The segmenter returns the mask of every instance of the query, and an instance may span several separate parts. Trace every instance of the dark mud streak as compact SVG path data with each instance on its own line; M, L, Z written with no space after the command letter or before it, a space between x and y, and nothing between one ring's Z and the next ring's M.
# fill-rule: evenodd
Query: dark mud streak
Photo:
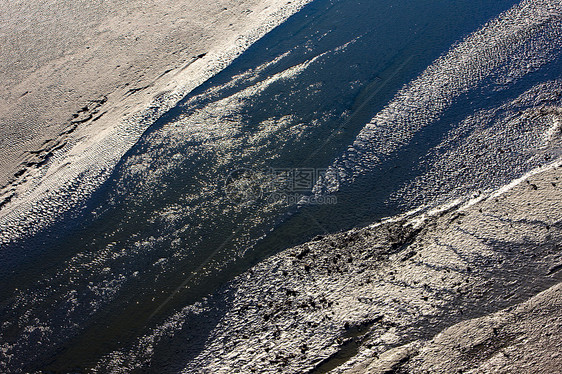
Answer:
M548 270L547 275L553 275L559 271L562 270L562 264L558 264L553 266Z
M360 323L354 326L343 326L347 331L343 334L341 343L338 350L328 357L317 364L314 369L307 372L307 374L324 374L340 366L356 355L361 347L368 338L372 328L377 324L381 324L384 323L384 314Z
M128 96L134 94L138 92L146 89L150 87L150 85L146 85L146 86L139 87L137 88L133 88L129 89L125 95L126 96Z

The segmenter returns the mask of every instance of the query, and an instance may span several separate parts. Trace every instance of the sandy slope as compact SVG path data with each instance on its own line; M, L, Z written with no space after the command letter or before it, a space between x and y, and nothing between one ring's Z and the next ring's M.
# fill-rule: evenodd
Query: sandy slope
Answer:
M348 374L370 373L374 374L387 372L404 373L537 373L549 374L558 372L562 366L562 343L560 339L562 332L562 282L520 304L486 316L461 322L446 329L427 342L416 342L388 350L375 359L369 359L344 372Z
M418 373L437 372L498 373L558 373L562 365L562 342L560 338L562 333L562 285L560 283L517 306L487 316L462 322L447 329L419 349L419 354L412 358L402 370L403 372Z
M560 243L562 236L562 169L558 165L530 174L493 194L461 206L448 206L429 215L400 217L368 228L328 236L288 250L257 265L210 298L184 309L129 350L116 352L101 362L99 368L112 368L116 372L146 365L157 366L166 362L177 371L189 373L211 372L358 373L419 372L423 373L488 372L495 367L501 372L548 372L559 363L560 319L560 287L556 286L562 279L562 254ZM196 334L201 323L216 326L210 333Z
M454 372L460 370L478 372L553 372L560 360L560 303L562 216L562 169L553 167L527 177L493 195L464 206L454 206L426 216L408 216L360 230L328 236L281 253L257 265L218 294L197 305L188 307L128 351L114 353L98 365L100 373L158 363L150 352L177 343L181 348L194 349L199 337L202 348L190 352L194 359L186 363L178 355L170 357L187 372L370 372ZM38 163L54 147L71 143L83 136L85 144L104 140L104 130L113 128L126 114L140 110L159 94L170 90L193 74L193 85L208 73L205 67L241 34L245 34L288 1L129 1L115 2L77 1L66 3L50 0L41 2L0 2L0 122L3 133L0 139L0 184L6 182L21 162ZM212 335L195 336L189 324L216 322ZM24 151L43 149L38 155ZM190 347L185 347L186 336L190 339Z
M96 132L119 121L121 115L131 111L133 106L145 104L155 95L154 85L165 77L169 82L173 74L203 54L224 49L290 2L285 0L256 1L202 0L178 1L169 0L131 1L76 1L54 0L36 1L19 0L0 3L0 152L0 185L4 185L19 169L22 162L34 163L42 153L30 155L29 151L47 150L58 142L59 135L77 123L80 128L91 126L87 133ZM94 117L117 105L126 108L109 120L89 121L94 101L106 98L110 100L95 111ZM130 97L134 97L127 105L122 102Z

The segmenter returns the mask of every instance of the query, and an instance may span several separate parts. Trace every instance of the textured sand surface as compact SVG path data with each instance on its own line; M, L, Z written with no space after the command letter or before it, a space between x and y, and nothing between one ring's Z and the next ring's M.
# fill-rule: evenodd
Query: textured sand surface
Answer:
M466 321L448 328L422 347L417 355L403 368L401 372L420 373L436 372L497 373L557 373L562 366L562 342L560 338L562 334L562 284L558 284L521 304L484 317Z
M562 170L559 165L531 173L496 192L461 206L448 206L425 215L401 217L367 228L324 237L286 251L259 264L207 300L187 307L128 350L115 352L100 363L98 369L110 367L114 372L162 364L167 357L169 368L188 373L214 372L359 373L420 372L424 373L489 372L493 366L501 372L548 372L557 366L561 328L559 309L562 254L560 247L562 232ZM210 334L199 326L214 325ZM191 357L188 363L181 357Z
M498 191L462 204L453 204L422 215L408 214L362 229L321 237L263 261L208 298L185 308L131 346L115 351L98 362L96 372L164 371L193 373L272 372L295 373L453 373L457 372L554 373L560 366L562 251L562 169L559 162L529 174ZM296 2L276 16L272 16L287 1L237 2L113 2L49 2L0 4L0 31L1 65L0 118L3 135L0 140L0 177L7 181L13 173L22 170L15 193L28 190L22 197L37 202L58 180L87 181L84 185L67 187L94 190L96 177L143 132L144 128L183 95L226 64L250 43L299 6ZM537 104L523 114L538 124L550 122L549 142L556 146L560 136L559 93L548 107ZM6 343L0 349L4 361L21 366L50 355L52 347L41 344L33 352L37 357L21 354L19 346ZM34 345L39 330L48 337L50 328L37 326L24 334L24 344ZM39 219L33 216L21 232L31 231ZM61 174L68 162L76 163L75 173ZM100 158L100 170L87 168ZM81 178L80 170L89 170L89 178ZM153 102L164 103L151 111ZM35 209L32 204L20 211Z
M99 186L121 157L156 120L192 90L227 66L253 43L297 11L310 0L224 1L190 1L76 2L52 0L41 2L3 2L0 6L0 82L0 184L1 230L15 238L39 230L64 211L71 209ZM43 216L26 220L38 208Z
M163 78L169 81L172 75L206 53L219 51L233 44L239 36L260 25L289 1L270 0L262 1L249 0L241 1L216 0L206 1L173 1L169 0L131 1L65 1L61 0L31 1L18 1L0 2L0 155L0 185L5 185L22 167L41 161L41 157L60 142L61 133L75 131L74 125L96 127L87 132L96 132L121 120L120 116L115 116L109 121L101 119L92 124L92 119L116 105L125 106L120 115L131 111L131 106L146 104L156 93L153 86ZM102 107L92 112L98 100L107 100ZM128 106L122 101L132 97Z

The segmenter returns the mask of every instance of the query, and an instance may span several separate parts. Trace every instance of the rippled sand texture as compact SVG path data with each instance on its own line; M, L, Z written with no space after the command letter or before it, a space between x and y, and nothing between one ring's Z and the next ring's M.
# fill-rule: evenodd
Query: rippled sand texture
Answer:
M328 237L294 248L259 264L208 299L186 307L129 349L111 353L98 367L131 368L147 365L169 365L169 371L200 372L284 372L288 373L342 371L395 347L403 347L387 354L381 362L371 363L387 371L414 355L421 342L446 327L465 319L496 311L525 300L559 281L557 239L560 235L559 192L559 167L522 180L490 197L478 188L493 189L558 156L560 112L560 5L556 2L522 2L452 49L403 90L360 134L356 143L332 166L339 184L318 185L318 193L357 188L374 184L380 164L395 153L418 152L428 167L393 196L405 195L415 207L421 201L430 205L456 197L481 199L461 208L447 208L427 216L403 218L377 226ZM370 197L364 193L359 205ZM506 285L518 285L513 291ZM345 366L337 367L353 357Z
M305 4L297 1L246 29L247 35L186 60L149 88L138 85L77 110L77 128L44 166L32 169L29 179L10 192L16 194L0 212L1 274L1 295L0 369L69 371L75 368L120 371L137 368L158 372L283 371L299 373L316 367L323 372L359 352L365 357L417 339L421 320L435 332L461 320L456 310L472 305L496 311L508 304L478 297L490 290L491 298L507 296L484 281L526 281L518 301L531 289L549 287L556 271L545 270L558 255L547 246L536 252L553 258L524 257L550 235L553 244L559 236L557 171L541 182L518 185L520 195L504 194L517 211L511 212L488 193L559 156L561 83L560 42L561 10L559 1L524 1L504 13L516 1L481 2L455 1L457 9L411 1L391 3L346 0L313 2L264 37L258 38ZM313 190L318 197L334 192L339 204L319 206L287 205L267 200L234 205L221 189L229 172L240 167L326 168L332 171ZM430 217L396 218L391 222L318 240L263 259L319 233L339 231L411 209L425 210L460 197L461 203L479 195L487 199L463 210L442 211ZM105 111L106 131L87 131L86 126ZM368 329L371 347L345 343ZM502 251L522 242L521 253L512 257ZM526 198L536 202L536 210L528 217ZM474 218L456 230L463 214ZM472 292L466 306L457 295Z
M1 126L0 153L0 240L3 244L38 231L83 200L105 180L119 159L154 121L190 91L224 68L250 45L300 8L308 0L288 1L225 1L72 1L51 0L42 2L28 1L3 2L0 6L0 119Z
M345 154L332 167L332 180L318 188L333 191L352 185L377 184L377 178L384 179L379 170L392 172L392 168L399 168L398 173L409 173L413 180L405 180L402 189L391 194L390 199L414 208L436 197L441 201L463 196L472 191L500 186L529 169L560 155L559 144L550 140L560 132L560 104L562 99L561 68L562 25L560 3L555 1L524 1L463 41L429 67L424 73L401 90L390 104L376 115L361 132ZM413 171L405 160L404 153L410 153L416 164Z

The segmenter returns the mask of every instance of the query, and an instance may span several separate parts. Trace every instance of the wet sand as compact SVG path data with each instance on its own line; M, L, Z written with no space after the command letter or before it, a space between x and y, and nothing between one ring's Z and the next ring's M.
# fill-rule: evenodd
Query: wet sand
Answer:
M183 309L137 341L90 364L99 372L125 372L140 368L163 368L170 372L309 372L313 373L410 372L454 372L460 369L486 372L491 370L549 372L558 367L559 305L561 215L560 164L535 171L499 190L466 203L452 204L422 215L411 213L365 228L319 238L264 260L209 297ZM149 124L187 92L226 65L248 45L299 6L275 12L282 3L237 3L237 11L221 8L224 3L198 4L198 17L179 16L194 11L171 3L165 12L161 3L149 5L124 4L118 9L84 3L55 7L56 21L38 22L40 5L32 5L18 16L13 10L1 9L13 31L11 43L2 43L12 61L21 61L6 76L2 100L1 120L8 124L4 139L6 180L22 169L15 187L3 196L14 201L25 189L30 202L63 180L86 181L78 171L90 169L100 156L99 174L132 145ZM534 123L554 119L548 141L556 145L560 133L558 101L549 98L550 107L539 105L525 113ZM24 335L32 345L37 331L50 330L38 323ZM2 353L16 360L30 359L13 353L7 345ZM36 49L38 42L63 46L59 49ZM33 39L23 25L27 23L38 25ZM72 344L65 357L77 357L76 345ZM75 174L65 172L69 163L77 165ZM52 368L64 368L65 360L52 362ZM30 217L30 226L22 226L23 233L38 222ZM89 25L88 32L80 32L82 23ZM26 50L28 60L16 56ZM230 38L223 39L226 29Z

